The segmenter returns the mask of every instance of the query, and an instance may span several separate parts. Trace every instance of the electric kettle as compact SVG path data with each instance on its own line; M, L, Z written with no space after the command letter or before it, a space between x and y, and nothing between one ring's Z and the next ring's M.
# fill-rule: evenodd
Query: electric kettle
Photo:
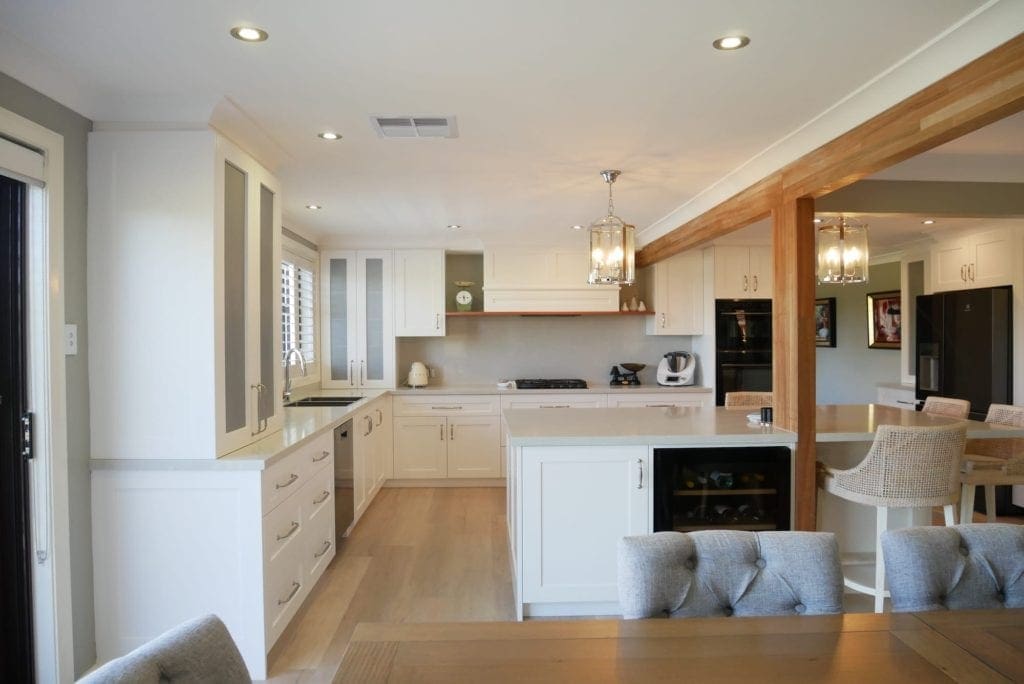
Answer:
M429 376L427 367L421 362L417 361L412 363L407 379L407 384L411 387L420 387L427 386Z

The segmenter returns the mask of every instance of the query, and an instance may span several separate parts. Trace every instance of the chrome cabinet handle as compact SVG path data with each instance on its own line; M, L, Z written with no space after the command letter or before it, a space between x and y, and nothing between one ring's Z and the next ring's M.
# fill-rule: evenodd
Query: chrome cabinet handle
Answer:
M367 422L367 429L365 433L364 431L363 437L368 436L372 431L373 425L373 421L371 416L367 415L363 417Z
M753 290L756 292L758 289L758 279L757 275L753 275Z
M968 274L969 278L972 282L975 281L975 267L974 263L968 264Z
M355 385L355 379L353 373L353 368L354 360L350 359L349 363L348 380L351 384Z
M312 459L313 462L320 462L324 460L330 456L330 452L325 450L326 451L322 451L322 455L319 458L314 456Z
M255 413L256 417L256 425L254 430L250 435L256 435L266 430L269 422L269 418L264 418L260 416L260 408L262 404L262 399L266 386L263 382L250 385L251 389L256 391Z
M564 405L541 405L538 407L542 409L561 408L571 408L571 406L566 404L562 404Z
M436 330L440 330L440 314L438 313L439 314L435 314L435 328Z
M376 411L378 415L378 419L377 426L381 426L383 421L383 414L381 409L376 409Z
M324 540L324 545L321 551L317 553L314 553L314 558L319 558L326 554L333 544L328 540Z
M646 404L645 407L652 408L671 408L675 406L672 404Z
M637 489L643 489L643 474L644 476L643 467L643 459L637 459L638 469L639 476Z
M455 405L451 406L430 406L431 410L462 410L464 407L460 405Z
M283 599L278 599L277 604L280 606L289 603L294 597L298 591L301 587L301 583L293 581L291 590L287 597Z
M449 426L449 429L450 441L454 441L454 424Z
M297 521L293 521L290 528L288 532L283 535L278 534L276 537L278 541L282 541L290 537L299 529L300 525Z
M275 489L279 490L287 487L294 483L299 477L297 474L291 473L289 478L286 482L282 483L275 483Z
M366 377L367 373L366 368L366 360L361 360L361 385L366 385Z
M748 276L744 274L743 279L743 291L747 291L748 289L748 282L749 284Z
M961 266L960 272L961 280L965 281L965 283L967 279L966 276L966 263Z
M322 503L327 500L330 495L329 491L324 490L319 498L313 501L314 505L318 505Z
M666 327L666 315L667 314L663 313L660 315L661 323L661 327L664 328Z
M443 424L439 426L440 430L440 441L444 441L445 437L444 425Z

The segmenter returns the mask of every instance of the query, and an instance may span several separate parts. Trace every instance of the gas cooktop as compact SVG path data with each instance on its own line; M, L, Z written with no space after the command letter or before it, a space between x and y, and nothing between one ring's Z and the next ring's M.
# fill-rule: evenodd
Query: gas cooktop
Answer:
M516 389L587 389L587 384L585 380L579 379L515 379Z

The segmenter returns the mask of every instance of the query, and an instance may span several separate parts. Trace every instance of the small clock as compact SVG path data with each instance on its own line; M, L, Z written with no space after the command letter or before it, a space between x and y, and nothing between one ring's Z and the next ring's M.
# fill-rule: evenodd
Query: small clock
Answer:
M471 311L473 298L471 293L467 290L459 290L455 297L457 311Z

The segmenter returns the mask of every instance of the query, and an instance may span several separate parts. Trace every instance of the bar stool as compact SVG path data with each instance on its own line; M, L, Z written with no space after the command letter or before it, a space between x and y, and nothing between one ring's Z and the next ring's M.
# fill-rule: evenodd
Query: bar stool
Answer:
M992 523L996 521L995 504L995 485L1024 485L1024 438L994 438L970 441L964 456L963 470L960 478L961 488L960 522L964 524L972 522L976 488L979 484L984 486L986 522ZM985 420L986 423L1014 427L1024 427L1024 407L998 404L991 404Z
M942 416L964 420L968 417L970 410L970 403L964 400L952 398L936 396L928 396L925 402L921 412Z
M731 408L742 407L759 408L772 406L773 398L772 392L761 392L737 391L725 393L725 408Z
M844 585L855 591L875 596L874 612L882 612L885 596L885 578L880 535L888 528L888 509L943 506L946 526L955 524L954 507L959 495L959 477L966 437L966 425L961 423L948 426L926 427L878 426L872 446L863 461L852 468L844 470L832 468L819 463L819 487L834 495L852 502L876 507L875 582L873 588L844 576Z

